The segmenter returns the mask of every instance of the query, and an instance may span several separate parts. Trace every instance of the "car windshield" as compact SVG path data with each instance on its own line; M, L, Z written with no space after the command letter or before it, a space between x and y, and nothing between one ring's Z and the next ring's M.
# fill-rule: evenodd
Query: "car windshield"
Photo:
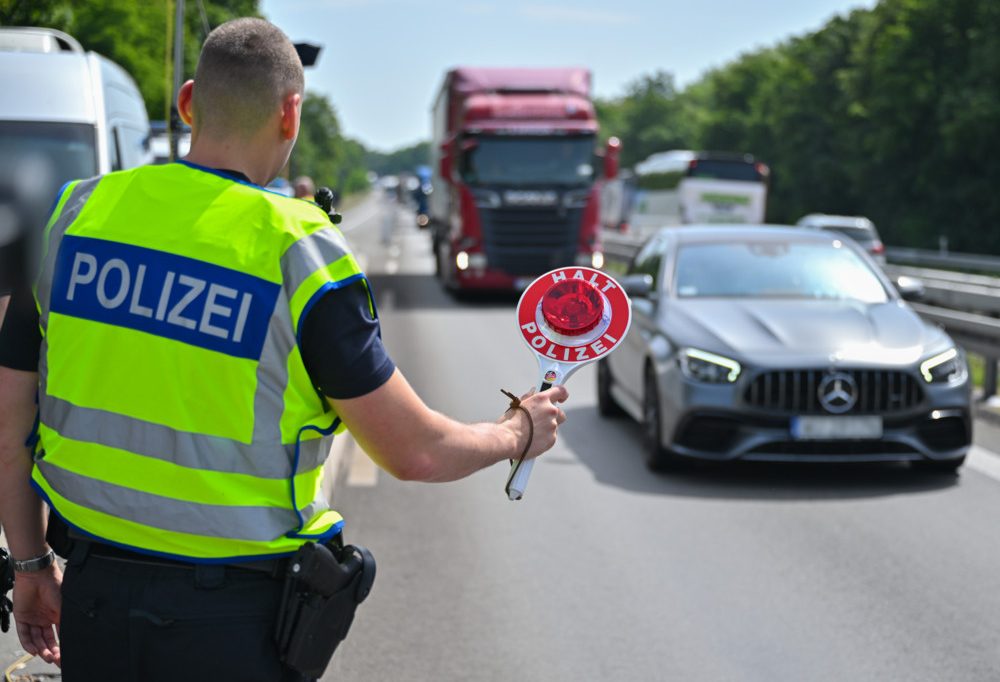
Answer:
M479 136L466 138L461 168L462 178L469 184L510 186L547 184L554 185L582 185L590 183L594 176L593 160L594 148L594 138L588 135L550 137L546 136Z
M760 240L723 243L697 243L680 246L675 273L675 293L680 298L700 298L709 297L825 299L854 300L870 303L880 303L888 300L888 294L878 278L861 258L851 249L839 242L824 243L793 241Z
M49 123L0 121L0 202L8 206L16 220L10 222L19 225L41 227L60 187L69 180L94 176L98 172L95 143L95 129L92 125L73 123ZM16 235L0 235L0 244Z

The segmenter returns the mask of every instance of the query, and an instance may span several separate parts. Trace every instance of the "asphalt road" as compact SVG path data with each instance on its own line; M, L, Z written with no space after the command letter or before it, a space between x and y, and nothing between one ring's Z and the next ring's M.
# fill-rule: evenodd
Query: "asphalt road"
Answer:
M431 485L400 482L377 470L346 436L335 445L339 469L334 502L347 519L347 539L372 548L380 565L375 587L323 680L576 682L581 680L780 681L1000 680L1000 553L993 518L1000 515L1000 456L1000 429L977 423L977 449L957 477L916 473L903 466L712 466L672 475L652 475L643 466L636 423L602 420L597 416L593 370L586 367L571 379L568 417L559 444L539 461L523 501L509 502L503 492L508 467L498 466L456 483ZM512 296L457 304L434 282L428 238L413 227L412 215L374 197L348 213L342 226L374 282L386 343L400 368L429 405L464 421L493 420L507 405L498 389L525 391L535 381L535 362L515 331ZM0 636L0 663L12 660L17 641L9 634Z
M999 458L979 447L959 476L922 475L902 466L704 466L682 475L651 475L642 462L637 424L598 418L592 368L571 378L567 421L557 447L539 461L523 501L509 502L502 492L507 468L501 465L458 483L439 485L401 483L375 470L350 447L334 500L347 519L349 539L368 545L378 557L380 572L371 597L324 679L533 681L626 680L741 681L1000 680L1000 554L994 520L1000 512ZM515 332L512 298L458 304L442 293L430 275L432 263L426 236L411 229L409 215L402 214L388 250L373 238L382 216L348 228L348 238L365 256L377 292L387 346L408 379L432 406L465 421L493 419L506 407L498 388L523 391L535 381L535 362ZM983 425L979 442L1000 450L997 430Z

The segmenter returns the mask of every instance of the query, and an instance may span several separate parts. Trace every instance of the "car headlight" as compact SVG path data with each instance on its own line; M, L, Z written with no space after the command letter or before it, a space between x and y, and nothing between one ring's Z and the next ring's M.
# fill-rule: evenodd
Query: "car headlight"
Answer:
M683 374L689 379L709 383L734 383L741 373L742 367L737 361L705 351L691 348L683 348L680 352L678 357Z
M950 383L959 381L965 378L967 371L967 367L964 354L954 347L928 359L921 363L920 370L922 377L929 383Z

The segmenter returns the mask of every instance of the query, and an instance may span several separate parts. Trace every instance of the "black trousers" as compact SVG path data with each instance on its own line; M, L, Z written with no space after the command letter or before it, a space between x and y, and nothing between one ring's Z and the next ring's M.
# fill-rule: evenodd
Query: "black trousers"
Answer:
M105 680L144 682L174 681L251 682L302 682L306 679L282 666L273 640L282 582L264 573L218 566L198 568L126 561L90 553L83 558L71 557L64 576L60 637L63 679L69 682Z

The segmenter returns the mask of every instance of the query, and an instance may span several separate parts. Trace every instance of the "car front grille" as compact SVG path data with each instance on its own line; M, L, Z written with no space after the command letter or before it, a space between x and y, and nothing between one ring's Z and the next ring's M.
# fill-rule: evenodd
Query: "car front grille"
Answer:
M751 407L772 412L795 414L831 414L820 401L819 389L825 377L832 373L828 370L783 370L762 373L752 380L744 395L745 402ZM840 414L890 414L908 411L920 404L924 396L923 391L915 378L906 372L891 370L839 370L835 373L848 375L853 381L855 402L853 406Z
M515 275L539 275L553 268L574 264L582 217L582 209L523 209L505 208L493 209L483 208L480 215L484 239L484 247L489 265Z
M820 457L862 455L913 455L918 454L916 449L909 445L899 442L876 440L860 440L856 441L779 441L762 444L750 450L745 456L749 459L753 459L755 455L790 455L798 457Z

